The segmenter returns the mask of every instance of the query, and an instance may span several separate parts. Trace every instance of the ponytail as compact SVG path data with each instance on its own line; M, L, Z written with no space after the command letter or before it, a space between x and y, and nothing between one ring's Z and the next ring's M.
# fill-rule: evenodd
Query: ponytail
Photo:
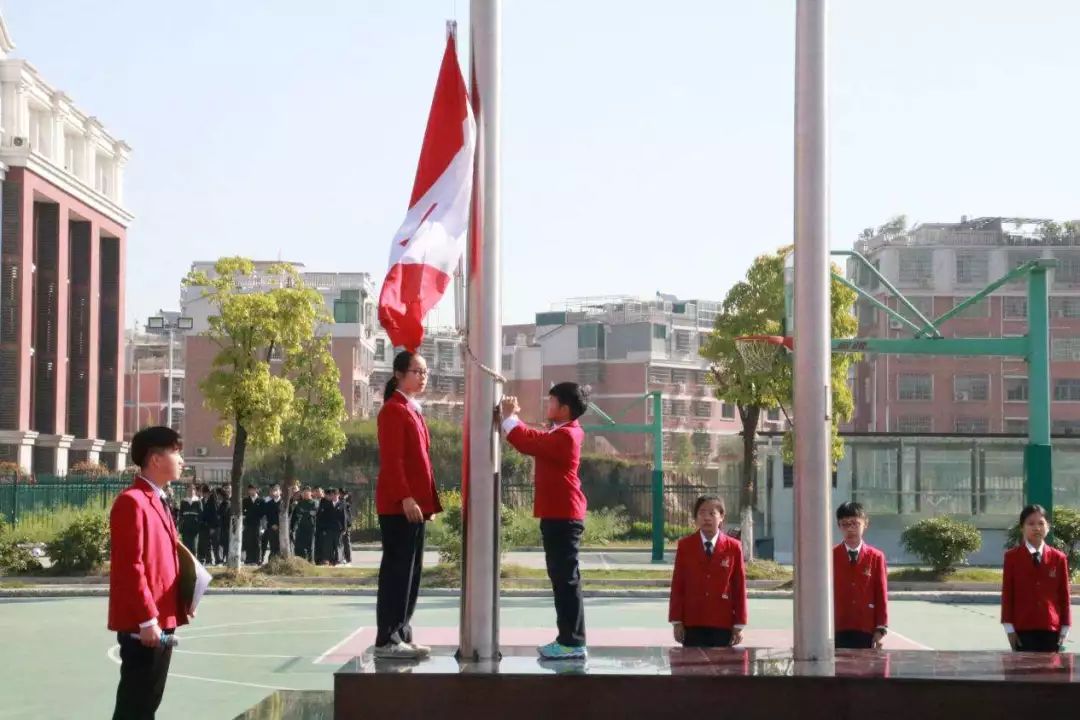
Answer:
M409 371L415 353L408 350L403 350L395 356L393 364L393 373L385 385L384 394L384 402L388 402L397 390L399 385L399 381L398 374L403 374Z
M392 375L385 385L383 399L384 397L384 402L388 402L397 390L399 381L396 375Z

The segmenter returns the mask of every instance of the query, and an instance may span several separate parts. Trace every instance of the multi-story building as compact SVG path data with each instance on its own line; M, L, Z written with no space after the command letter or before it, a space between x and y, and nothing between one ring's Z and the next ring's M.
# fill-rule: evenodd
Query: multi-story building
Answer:
M854 246L927 317L939 316L1023 262L1038 258L1057 258L1058 266L1050 274L1052 429L1055 434L1080 434L1080 234L1043 219L985 217L950 223L923 223L909 230L894 228L868 234ZM862 432L994 434L1027 432L1027 368L1019 358L879 355L870 354L853 369L855 408L851 429ZM1006 285L944 324L943 334L952 337L1004 337L1027 333L1027 288L1023 281ZM860 337L905 337L911 333L867 302L857 302ZM884 302L889 294L871 275L850 262L848 275ZM890 298L887 305L896 309L897 303Z
M123 204L123 174L130 148L43 78L28 61L10 57L14 46L0 17L0 171L3 211L0 231L0 457L37 472L63 473L72 462L83 460L101 461L117 467L125 465L127 445L123 443L123 326L126 229L133 217Z
M680 300L673 296L658 294L654 300L625 297L583 298L568 301L558 309L537 314L535 326L506 326L503 335L503 365L509 388L521 398L526 420L542 420L546 392L553 383L570 380L589 386L593 403L606 413L624 422L639 423L651 420L652 408L640 400L647 391L662 390L665 434L665 450L669 459L674 459L689 438L696 461L708 464L716 460L717 435L732 435L741 431L734 404L718 401L707 379L708 363L698 354L703 337L711 332L720 303L707 300ZM648 441L644 435L589 433L594 449L634 456L648 453ZM766 414L762 429L782 429L779 409Z
M305 271L302 264L294 264L306 284L321 293L334 323L325 326L319 331L331 336L331 352L340 371L340 388L345 401L347 415L351 418L371 416L374 401L370 376L375 365L376 345L376 299L370 274L364 273L329 273ZM203 470L230 467L232 449L221 445L213 436L219 418L205 406L199 385L209 373L218 349L215 343L205 335L213 309L197 287L184 287L181 296L181 315L191 319L192 328L183 334L185 375L183 385L186 462ZM254 293L270 289L270 284L258 280L258 273L277 262L256 262L256 280L245 289ZM214 262L195 262L191 269L213 275Z
M419 351L429 365L429 374L427 388L422 400L425 416L430 419L438 419L461 423L464 417L465 382L464 347L462 337L456 330L449 328L428 328ZM391 376L395 351L383 329L379 327L376 332L374 356L374 369L371 375L370 390L375 411L382 406L385 385Z
M184 379L185 375L184 344L176 335L182 324L179 311L161 311L145 326L126 331L124 411L125 439L129 441L138 429L154 425L169 425L184 435ZM149 327L153 323L162 327ZM171 351L172 362L168 359Z

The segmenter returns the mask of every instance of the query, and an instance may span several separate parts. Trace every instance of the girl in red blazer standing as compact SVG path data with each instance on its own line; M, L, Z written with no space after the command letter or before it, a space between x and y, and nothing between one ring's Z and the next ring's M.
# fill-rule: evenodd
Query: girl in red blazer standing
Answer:
M722 528L726 508L722 498L715 496L702 496L695 503L696 532L680 540L677 547L669 601L669 620L673 625L675 640L687 647L724 647L741 644L743 630L747 622L747 601L745 571L741 543L723 534Z
M1016 651L1056 652L1063 646L1069 633L1071 622L1069 571L1066 554L1044 543L1050 531L1045 509L1039 505L1029 505L1023 509L1020 517L1023 539L1021 543L1005 553L1002 592L1002 606L1001 619L1011 647Z
M382 658L415 659L428 656L431 649L413 642L411 620L416 605L421 575L426 521L441 510L435 486L430 455L430 436L416 396L426 389L428 373L426 362L420 355L409 351L402 351L395 357L392 376L386 385L383 404L377 419L380 467L376 488L376 502L382 541L382 551L377 599L377 632L375 655Z

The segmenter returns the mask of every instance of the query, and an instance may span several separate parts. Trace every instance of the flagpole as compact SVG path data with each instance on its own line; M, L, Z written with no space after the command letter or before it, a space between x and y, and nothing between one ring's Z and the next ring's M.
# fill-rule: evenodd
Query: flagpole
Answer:
M794 660L817 663L833 661L831 542L831 469L830 446L831 343L828 208L826 69L826 0L797 0L796 13L794 240L795 254L795 299L794 400L799 426L795 438L795 537Z
M502 389L493 376L501 369L501 314L499 169L500 165L499 121L500 59L500 22L501 4L499 0L470 0L471 100L477 126L476 161L474 169L473 202L470 211L468 254L467 364L463 467L463 542L462 593L459 658L491 661L499 658L499 518L500 514L499 439L494 413Z

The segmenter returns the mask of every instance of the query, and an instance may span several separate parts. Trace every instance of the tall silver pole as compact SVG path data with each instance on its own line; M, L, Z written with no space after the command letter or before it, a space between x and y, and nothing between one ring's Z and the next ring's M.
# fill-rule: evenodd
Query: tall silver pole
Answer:
M170 324L168 331L168 357L167 370L168 374L167 385L167 410L166 425L171 428L173 425L173 383L174 361L173 355L174 329Z
M828 661L833 659L831 539L830 376L831 360L830 325L826 73L826 0L798 0L796 14L795 143L795 297L794 400L797 428L795 436L795 551L794 653L796 661Z
M500 27L501 1L497 0L472 0L470 5L471 75L471 97L477 124L477 155L471 212L468 269L468 345L474 358L468 358L465 439L466 449L463 472L463 582L460 633L460 657L487 661L499 657L498 622L499 538L499 439L493 413L498 400L496 382L479 364L499 372L501 364L500 340L501 328L500 227L499 179L500 157L499 123L500 57Z

